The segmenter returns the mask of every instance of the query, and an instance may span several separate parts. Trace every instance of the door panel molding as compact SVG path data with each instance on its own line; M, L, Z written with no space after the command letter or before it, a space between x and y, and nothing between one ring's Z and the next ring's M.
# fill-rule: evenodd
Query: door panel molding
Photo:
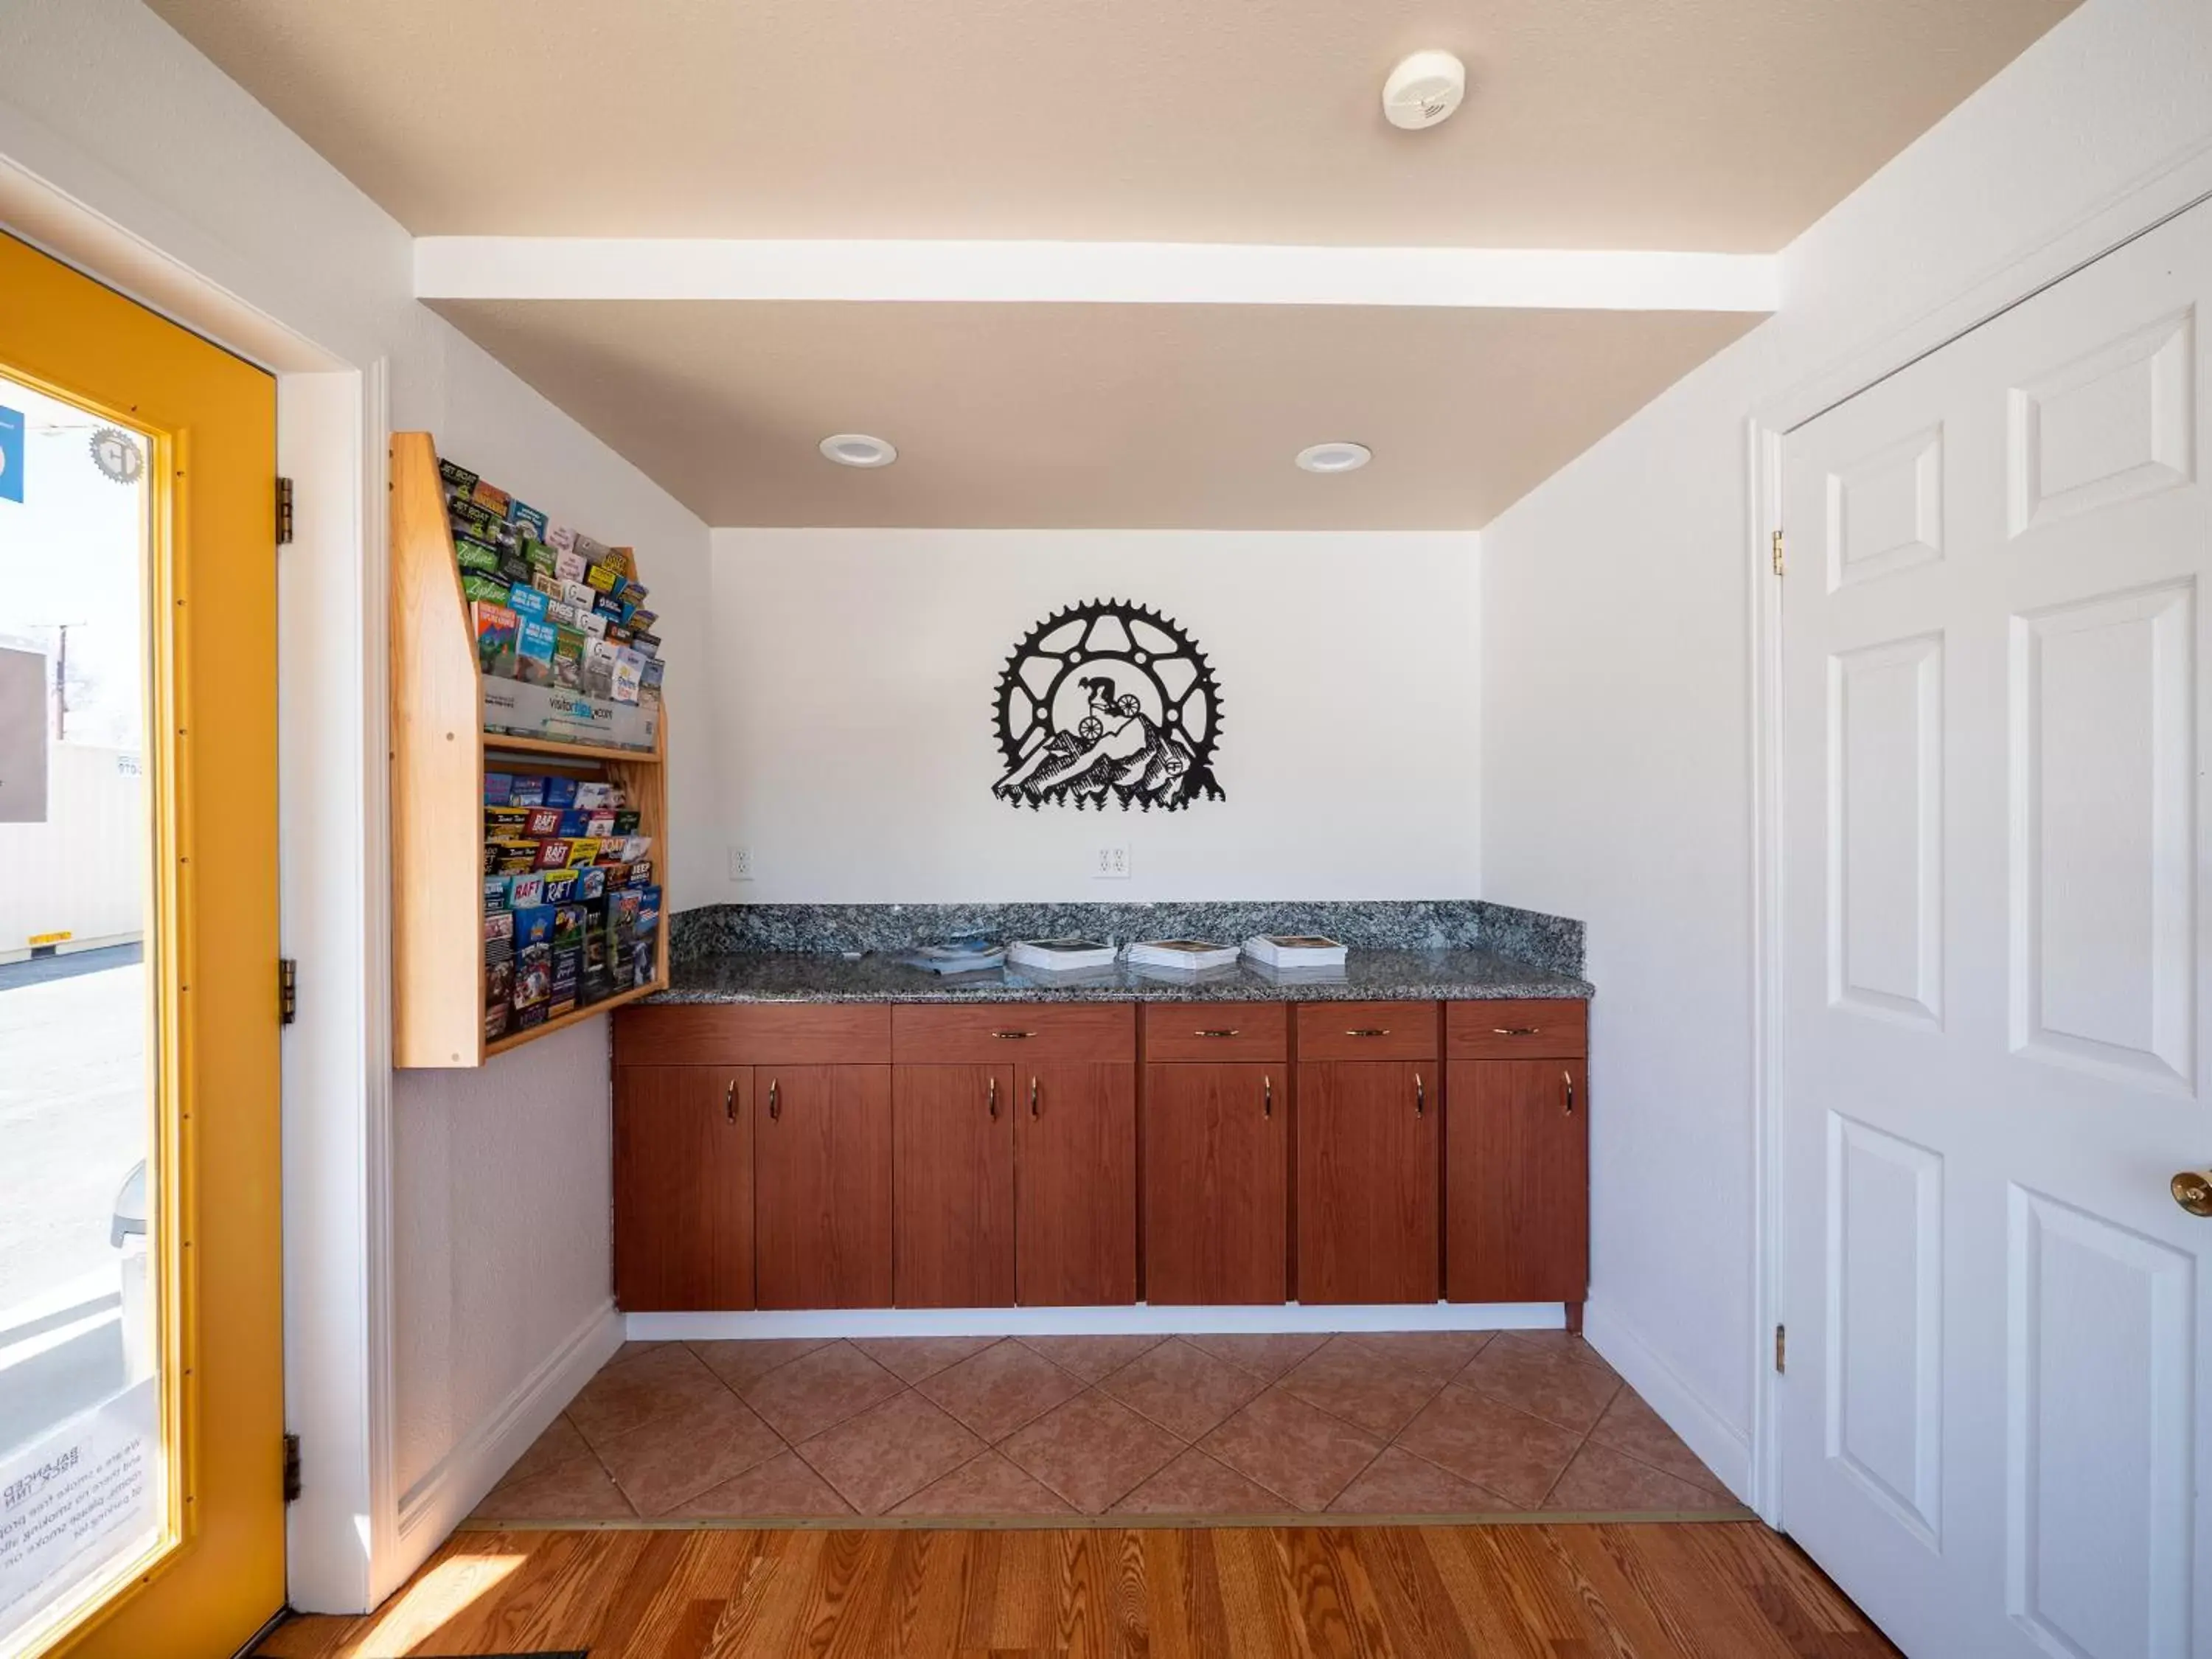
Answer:
M2195 1262L2183 1253L2041 1193L2017 1185L2008 1188L2006 1610L2054 1654L2185 1659L2191 1650L2191 1468ZM2149 1419L2118 1466L2090 1467L2045 1443L2051 1423L2107 1411L2110 1400L2147 1391ZM2086 1534L2118 1524L2130 1530L2117 1549ZM2121 1576L2110 1571L2114 1559L2127 1564ZM2149 1503L2117 1502L2141 1492Z
M1826 1309L1826 1454L1931 1551L1942 1548L1942 1419L1941 1362L1943 1283L1943 1160L1940 1153L1836 1112L1828 1120ZM1881 1289L1911 1307L1910 1367L1853 1364L1862 1327L1882 1317Z
M2131 592L2098 595L2010 617L2010 1042L2014 1053L2190 1096L2195 1091L2196 882L2195 584L2185 578ZM2068 947L2092 938L2134 950L2128 972L2063 977ZM2086 823L2052 811L2049 795L2052 775L2104 807ZM2094 878L2123 864L2134 867L2136 903L2121 911Z
M2129 333L2008 392L2007 448L2008 534L2015 539L2051 523L2192 482L2195 476L2195 307L2192 304ZM2140 429L2125 434L2139 441L2103 454L2087 430L2116 402L2130 404Z
M1940 631L1836 653L1827 662L1828 821L1822 826L1828 855L1827 967L1829 1006L1910 1024L1942 1025L1944 951L1942 744L1944 640ZM1864 778L1858 771L1881 759L1883 720L1904 722L1911 753L1891 775Z

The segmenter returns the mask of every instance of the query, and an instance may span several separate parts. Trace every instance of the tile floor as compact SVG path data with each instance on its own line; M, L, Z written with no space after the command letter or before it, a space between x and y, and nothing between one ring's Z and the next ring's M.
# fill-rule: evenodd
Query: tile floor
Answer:
M1275 1518L1324 1511L1340 1516L1743 1512L1717 1480L1586 1343L1560 1332L629 1343L593 1379L479 1506L476 1519L501 1522L890 1516L981 1520L1085 1515Z

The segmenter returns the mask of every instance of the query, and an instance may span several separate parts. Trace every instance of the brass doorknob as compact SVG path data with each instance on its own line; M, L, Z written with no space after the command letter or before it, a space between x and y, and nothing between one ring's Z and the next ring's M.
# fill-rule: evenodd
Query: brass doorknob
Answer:
M2193 1215L2212 1218L2212 1171L2185 1170L2173 1175L2170 1184L2172 1195L2180 1206Z

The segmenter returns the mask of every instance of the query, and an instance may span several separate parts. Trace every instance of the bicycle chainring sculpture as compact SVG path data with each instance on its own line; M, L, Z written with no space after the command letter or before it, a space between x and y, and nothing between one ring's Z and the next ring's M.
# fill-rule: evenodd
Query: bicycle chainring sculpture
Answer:
M1148 607L1116 600L1094 601L1055 612L1032 628L1009 657L996 688L994 724L1006 767L993 793L1017 806L1063 805L1178 810L1202 799L1225 799L1212 770L1223 702L1207 658L1176 623Z

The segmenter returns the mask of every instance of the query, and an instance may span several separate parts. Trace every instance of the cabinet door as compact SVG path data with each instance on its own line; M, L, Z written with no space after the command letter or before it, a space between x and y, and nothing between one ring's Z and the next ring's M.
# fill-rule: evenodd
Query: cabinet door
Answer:
M1431 1303L1438 1297L1439 1145L1440 1102L1437 1069L1433 1062L1304 1062L1297 1072L1297 1296L1302 1304Z
M750 1072L744 1067L622 1066L616 1071L613 1133L614 1251L617 1302L625 1311L749 1310L755 1305L752 1124Z
M1146 1300L1152 1304L1281 1304L1287 1299L1285 1247L1288 1079L1279 1063L1152 1064L1146 1070L1144 1149Z
M881 1065L808 1065L753 1069L758 1304L766 1310L889 1306L892 1301L891 1173L892 1117L890 1067Z
M1126 1305L1136 1301L1135 1065L1060 1061L1018 1066L1016 1277L1018 1300L1022 1305Z
M1454 1302L1583 1301L1588 1280L1588 1164L1584 1060L1577 1059L1451 1061L1448 1078L1447 1295Z
M1015 1292L1014 1144L1016 1107L1013 1067L968 1065L902 1065L894 1067L894 1289L899 1307L1010 1307Z

